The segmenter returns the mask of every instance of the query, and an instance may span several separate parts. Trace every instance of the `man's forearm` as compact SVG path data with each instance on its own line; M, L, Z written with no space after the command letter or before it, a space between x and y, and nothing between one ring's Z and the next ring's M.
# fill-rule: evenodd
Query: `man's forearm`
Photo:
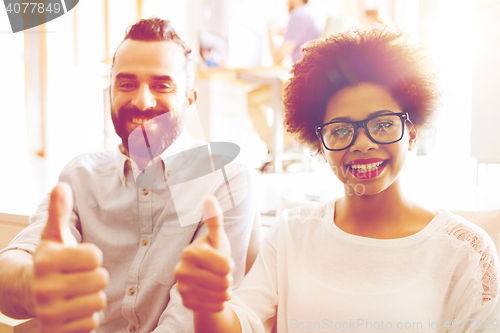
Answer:
M10 317L18 319L25 319L34 317L33 304L32 300L29 280L32 276L33 264L32 256L28 253L20 250L11 250L0 255L0 312Z

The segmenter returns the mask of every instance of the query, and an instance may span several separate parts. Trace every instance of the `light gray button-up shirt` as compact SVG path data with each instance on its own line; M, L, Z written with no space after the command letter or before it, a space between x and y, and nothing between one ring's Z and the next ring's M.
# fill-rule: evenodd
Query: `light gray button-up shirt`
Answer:
M247 248L256 211L253 194L253 172L236 160L228 163L224 168L225 178L219 169L210 173L206 181L201 177L191 179L199 174L198 167L207 162L207 156L201 156L198 149L191 149L207 143L193 141L185 130L179 137L161 156L161 168L166 185L161 188L148 185L143 188L137 185L137 165L118 149L81 155L72 160L61 172L60 179L71 186L74 198L74 205L70 226L76 239L81 242L89 242L98 246L103 252L103 266L110 273L110 281L105 291L108 301L97 333L126 332L194 332L192 311L184 308L176 287L173 270L180 257L182 250L195 238L207 233L204 223L192 223L181 227L176 206L183 202L191 203L194 211L200 207L202 194L200 184L211 184L204 189L217 197L223 207L225 228L231 243L233 260L236 264L234 271L235 286L239 284L244 275ZM30 219L30 226L20 233L5 250L20 249L34 253L48 215L49 196L48 194ZM169 157L184 151L199 152L182 154L172 162ZM175 192L170 190L168 183L177 185ZM181 187L184 179L187 186Z

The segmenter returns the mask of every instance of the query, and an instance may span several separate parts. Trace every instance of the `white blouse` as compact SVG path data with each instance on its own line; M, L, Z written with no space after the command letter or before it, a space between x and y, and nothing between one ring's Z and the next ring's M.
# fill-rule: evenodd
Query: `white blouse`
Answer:
M256 262L229 303L240 320L243 332L270 332L277 329L278 333L293 332L500 332L499 271L499 259L493 241L482 229L470 222L447 211L442 211L421 231L407 237L395 239L375 239L348 234L337 227L333 221L335 202L331 202L284 211L279 221L267 234Z

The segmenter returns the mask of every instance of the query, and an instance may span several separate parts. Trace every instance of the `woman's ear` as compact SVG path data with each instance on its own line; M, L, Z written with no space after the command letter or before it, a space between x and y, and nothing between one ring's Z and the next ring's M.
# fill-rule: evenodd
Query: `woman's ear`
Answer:
M324 147L320 139L321 156L324 160L324 161L328 162L325 155Z
M417 136L417 130L415 126L413 124L409 129L409 143L408 150L411 151L416 148Z

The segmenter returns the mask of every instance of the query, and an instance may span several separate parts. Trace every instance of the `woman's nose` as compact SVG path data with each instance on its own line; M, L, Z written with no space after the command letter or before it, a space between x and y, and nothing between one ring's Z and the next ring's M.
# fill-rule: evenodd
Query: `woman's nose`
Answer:
M363 153L364 153L372 149L376 149L378 148L378 144L372 141L366 132L364 128L357 128L357 133L354 144L350 147L350 151L352 152L359 151Z

